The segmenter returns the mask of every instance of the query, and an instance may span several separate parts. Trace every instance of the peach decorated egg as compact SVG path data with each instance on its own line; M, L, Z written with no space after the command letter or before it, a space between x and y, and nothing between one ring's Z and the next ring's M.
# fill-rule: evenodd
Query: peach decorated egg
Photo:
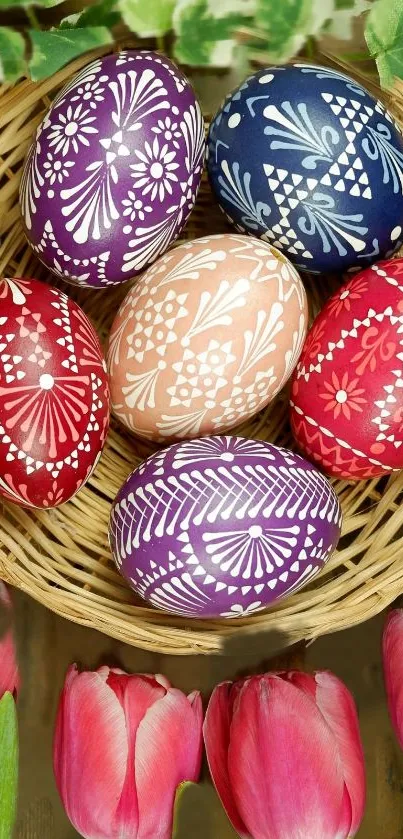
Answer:
M378 263L357 274L332 297L317 317L307 337L292 383L291 418L293 432L299 447L305 456L318 464L329 474L346 479L369 478L403 469L403 258Z
M266 243L243 235L223 234L205 237L181 245L160 259L142 275L123 301L111 329L108 358L112 405L115 415L137 435L160 441L170 441L223 431L250 417L270 402L288 380L298 359L307 328L307 303L304 288L298 273L288 260L274 248Z
M46 508L57 506L72 497L88 479L101 454L109 423L109 393L105 363L96 332L80 307L63 292L32 279L2 279L0 283L0 495L9 500L29 507Z

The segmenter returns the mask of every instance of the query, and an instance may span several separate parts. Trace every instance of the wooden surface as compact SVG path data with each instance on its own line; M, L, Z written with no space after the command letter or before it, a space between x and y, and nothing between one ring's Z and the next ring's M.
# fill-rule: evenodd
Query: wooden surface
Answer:
M206 698L217 681L269 669L271 656L275 653L278 639L264 636L251 637L233 645L230 655L223 657L171 657L154 655L122 645L94 631L69 623L49 612L21 593L15 593L16 622L23 683L19 701L20 739L21 744L19 813L15 834L16 839L72 839L78 835L70 825L59 802L52 774L51 747L56 704L66 668L74 660L86 667L95 667L101 663L118 664L133 672L164 672L175 686L188 691L198 687ZM344 679L356 697L365 749L368 775L368 801L365 819L357 839L401 839L403 832L403 759L390 728L384 699L379 650L382 620L377 618L357 628L319 640L309 647L305 656L305 669L328 668ZM202 785L185 796L180 822L180 839L234 839L235 834L229 824L204 771Z

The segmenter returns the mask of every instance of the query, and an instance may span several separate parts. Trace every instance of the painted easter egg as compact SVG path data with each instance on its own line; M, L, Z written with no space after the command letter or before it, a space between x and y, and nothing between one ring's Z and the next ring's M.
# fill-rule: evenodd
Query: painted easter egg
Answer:
M294 436L304 454L316 462L328 473L341 478L353 479L370 478L403 468L403 258L378 263L357 274L331 298L316 319L307 337L292 384L291 419Z
M248 418L273 399L289 377L298 359L307 328L307 305L305 291L297 272L285 257L266 243L236 234L221 234L198 239L181 245L163 257L144 273L125 298L112 326L108 357L112 405L115 415L137 435L161 441L199 436L227 429Z
M25 232L37 255L53 273L80 285L98 287L118 284L131 278L168 248L181 231L194 204L201 176L205 144L203 118L191 86L180 70L167 58L146 50L122 52L96 59L73 78L57 97L38 129L24 168L20 196Z
M105 362L95 330L81 308L63 292L32 279L1 279L0 284L0 495L9 500L23 505L40 508L55 507L70 499L88 479L101 454L109 423L109 393Z
M214 436L175 444L153 455L131 474L121 489L113 505L110 522L110 541L114 559L121 572L138 594L158 608L189 617L239 617L258 611L304 585L321 569L337 544L340 535L341 515L338 499L326 478L300 456L266 442L227 436Z
M302 64L261 69L228 97L211 124L208 141L208 170L212 186L223 210L238 229L264 238L283 251L299 269L314 272L334 272L367 265L392 253L403 241L403 140L400 130L380 102L375 100L360 84L332 69Z

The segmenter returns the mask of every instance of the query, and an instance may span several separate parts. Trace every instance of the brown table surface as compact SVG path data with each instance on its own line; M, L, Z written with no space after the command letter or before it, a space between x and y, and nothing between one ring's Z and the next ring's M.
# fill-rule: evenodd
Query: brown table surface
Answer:
M20 787L19 810L15 836L19 839L72 839L78 835L70 825L59 802L52 774L51 746L56 704L66 668L74 660L91 669L101 663L118 664L133 672L162 672L178 687L188 691L198 687L206 698L214 685L219 681L249 672L267 669L276 640L262 635L234 647L233 655L224 657L171 657L152 654L123 645L95 631L67 622L17 591L15 601L17 636L22 675L22 686L19 702L20 742ZM329 668L346 681L357 701L366 756L368 780L368 800L365 818L358 839L401 839L403 832L403 756L394 739L387 715L383 687L379 649L382 618L377 618L353 629L318 640L306 650L304 665L306 669ZM180 821L180 839L234 839L235 835L218 801L205 771L202 784L185 798Z

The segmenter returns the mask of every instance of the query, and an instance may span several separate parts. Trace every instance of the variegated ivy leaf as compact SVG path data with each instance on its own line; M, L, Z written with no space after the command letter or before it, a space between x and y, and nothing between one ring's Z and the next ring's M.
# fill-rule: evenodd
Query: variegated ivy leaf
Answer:
M172 14L177 0L119 0L119 7L122 17L126 24L130 29L141 37L159 37L164 35L172 29Z
M75 58L95 48L112 43L113 39L111 34L105 26L91 26L93 27L62 28L45 31L39 30L30 30L29 34L32 42L32 54L29 64L30 73L32 80L38 81L51 75Z
M0 701L0 839L10 839L14 823L16 807L18 772L18 734L15 702L11 693L6 692Z
M25 43L21 34L8 27L0 27L0 82L6 81L12 82L19 78L25 72L25 62L24 58L25 52Z
M227 67L231 65L234 50L236 43L234 36L235 31L239 27L252 22L253 13L256 7L256 0L178 0L173 15L173 23L176 39L174 50L176 58L183 63L198 66Z
M365 36L370 54L375 58L382 87L391 87L395 76L403 80L403 0L376 0L372 7L367 19L365 30Z
M80 28L96 26L104 26L110 29L118 23L120 19L120 15L116 8L116 0L101 0L97 3L86 7L81 12L70 15L62 20L58 29L75 28Z
M254 24L260 35L265 35L265 43L261 38L258 48L263 50L269 61L283 63L289 60L297 54L304 45L307 39L318 35L334 13L334 0L257 0L257 7Z
M50 8L59 5L66 0L0 0L0 8L9 7L24 6L24 7L33 5L42 7L43 8Z
M329 22L326 32L339 39L346 40L351 40L353 36L353 24L354 20L372 7L372 0L335 0L335 9Z

